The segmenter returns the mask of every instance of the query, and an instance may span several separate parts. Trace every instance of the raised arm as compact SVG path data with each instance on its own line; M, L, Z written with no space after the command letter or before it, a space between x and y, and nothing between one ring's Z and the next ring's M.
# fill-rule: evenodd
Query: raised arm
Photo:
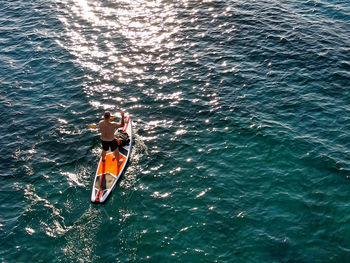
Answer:
M121 127L124 127L124 112L122 111L120 111L121 115Z

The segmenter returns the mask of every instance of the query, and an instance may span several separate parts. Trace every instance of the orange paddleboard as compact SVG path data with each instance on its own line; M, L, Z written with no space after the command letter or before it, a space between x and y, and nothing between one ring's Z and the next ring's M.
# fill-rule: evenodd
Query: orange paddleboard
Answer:
M129 134L130 141L129 145L124 146L120 147L119 152L119 160L120 164L118 166L116 158L115 159L113 152L108 152L106 155L105 161L103 162L101 157L97 169L92 189L91 198L91 202L96 203L104 203L113 190L117 182L121 175L124 171L131 154L132 146L132 129L131 120L128 114L125 118L125 122L124 127L121 129Z

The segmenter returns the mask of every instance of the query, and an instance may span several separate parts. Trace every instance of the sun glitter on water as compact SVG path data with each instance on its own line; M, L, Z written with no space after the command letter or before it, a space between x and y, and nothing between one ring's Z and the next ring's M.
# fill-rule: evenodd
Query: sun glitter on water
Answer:
M148 70L147 63L158 63L161 65L167 65L174 62L154 56L161 50L168 50L174 47L174 36L179 30L178 24L174 22L176 18L176 14L175 10L170 3L163 3L159 1L150 2L148 1L123 1L116 3L109 2L105 3L95 2L84 0L75 1L63 0L61 1L67 8L67 14L74 23L69 22L65 16L60 16L60 19L65 29L65 37L61 40L57 40L58 44L67 50L76 57L76 62L84 68L100 74L103 79L108 80L117 80L121 83L130 83L135 77L140 79L147 78L145 75ZM87 92L91 95L97 92L104 92L105 88L101 85L96 88L90 86ZM128 42L131 49L120 48ZM170 81L167 76L163 76L162 83ZM116 45L116 40L120 39L122 45Z

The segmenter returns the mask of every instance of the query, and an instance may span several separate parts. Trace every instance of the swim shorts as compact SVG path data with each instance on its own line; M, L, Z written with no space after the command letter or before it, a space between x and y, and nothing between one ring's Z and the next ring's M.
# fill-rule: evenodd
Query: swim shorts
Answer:
M116 149L118 148L118 144L116 140L110 141L105 141L101 140L102 144L102 146L103 150L108 151L108 150L110 147L112 152Z

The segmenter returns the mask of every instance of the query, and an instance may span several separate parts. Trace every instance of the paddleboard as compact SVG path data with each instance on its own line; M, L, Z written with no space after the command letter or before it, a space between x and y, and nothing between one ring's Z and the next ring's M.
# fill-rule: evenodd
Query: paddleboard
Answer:
M91 198L91 202L96 203L104 203L115 187L120 177L123 173L125 169L131 155L132 145L133 141L132 134L132 124L130 116L125 113L124 126L121 130L129 134L130 141L129 145L123 146L119 148L119 161L123 161L121 165L117 166L117 160L112 158L114 157L113 152L109 151L106 155L105 162L102 162L102 158L100 158L92 188Z

